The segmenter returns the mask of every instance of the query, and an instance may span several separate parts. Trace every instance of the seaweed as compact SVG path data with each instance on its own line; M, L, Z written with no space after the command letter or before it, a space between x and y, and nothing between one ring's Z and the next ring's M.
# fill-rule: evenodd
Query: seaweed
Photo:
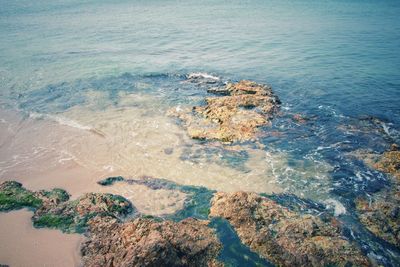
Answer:
M33 223L34 227L39 228L54 228L62 230L64 232L72 232L74 231L70 228L74 228L74 219L72 216L68 216L52 214L44 214L43 216L37 217L39 218L33 220Z
M0 184L0 211L7 211L24 208L31 208L34 212L32 219L34 227L39 228L55 228L67 233L82 233L86 231L88 221L92 218L98 215L103 216L111 216L118 219L136 211L130 202L121 196L109 194L92 193L86 194L76 200L70 201L69 199L70 195L63 189L56 188L49 191L43 190L36 192L29 191L22 186L22 184L14 181L8 181Z
M262 258L256 253L250 250L250 248L243 244L236 233L231 226L228 221L222 218L217 217L212 219L209 226L215 229L218 237L224 246L219 256L218 260L222 261L226 267L235 266L264 266L271 267L275 265Z
M103 186L110 186L114 184L114 183L118 181L122 181L125 179L121 176L117 176L115 177L109 177L100 181L96 182L100 185Z
M64 189L56 188L55 188L50 191L45 191L43 190L38 192L42 195L49 199L56 201L57 203L69 201L70 196Z
M15 181L6 181L0 185L0 211L7 211L20 209L25 208L29 208L36 209L42 205L42 200L38 197L32 192L22 187L22 184Z

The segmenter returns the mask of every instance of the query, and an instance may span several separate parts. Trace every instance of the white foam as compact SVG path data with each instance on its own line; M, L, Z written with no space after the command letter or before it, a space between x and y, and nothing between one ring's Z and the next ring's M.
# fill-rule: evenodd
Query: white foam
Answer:
M175 108L176 112L180 112L183 111L183 110L180 105L179 105Z
M103 166L103 169L109 172L113 172L114 170L114 166L112 165L107 165Z
M211 75L211 74L200 72L193 72L195 73L191 73L186 77L189 79L197 79L201 78L214 80L219 81L220 79L219 77Z
M383 121L381 124L383 129L386 134L390 136L390 133L389 128Z
M91 131L95 130L92 127L80 124L80 123L70 119L60 116L51 115L38 113L31 113L30 112L29 117L36 119L48 119L56 122L60 124L61 125L63 125L79 129L84 130Z
M329 209L334 209L334 214L335 216L339 216L343 214L346 214L346 209L343 204L338 201L339 200L333 199L327 199L322 203L326 204L328 210Z

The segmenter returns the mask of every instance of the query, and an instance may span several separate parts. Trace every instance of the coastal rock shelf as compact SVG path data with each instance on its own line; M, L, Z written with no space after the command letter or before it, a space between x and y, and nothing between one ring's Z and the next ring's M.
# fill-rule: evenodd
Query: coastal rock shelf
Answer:
M385 188L379 192L373 195L371 199L364 197L356 198L356 208L359 213L360 220L366 227L369 230L377 236L394 245L400 248L400 152L397 145L392 145L391 149L381 154L376 154L371 152L365 151L357 153L357 156L363 160L366 164L372 168L388 174L391 184L390 188Z
M244 244L248 245L251 249L279 266L370 266L369 260L364 256L358 248L343 237L340 232L340 228L335 221L327 222L323 221L318 217L310 215L301 215L293 212L267 198L253 193L237 192L235 193L216 193L212 201L210 217L221 217L227 219L236 231Z
M110 194L90 193L84 195L76 200L69 201L69 196L67 192L61 189L54 189L51 191L46 191L42 190L37 192L33 192L26 189L20 183L13 181L8 181L0 184L0 211L6 211L14 209L29 208L34 209L34 215L32 219L35 227L40 227L57 228L64 232L75 233L73 232L81 233L85 232L87 225L87 221L91 218L98 215L104 216L108 215L117 218L121 218L133 212L134 209L130 202L120 196Z
M222 96L209 97L205 98L206 106L196 106L191 109L184 109L176 108L169 111L169 115L174 116L182 120L189 136L195 139L218 140L225 142L241 142L255 139L257 134L258 128L269 124L279 107L280 102L277 96L273 92L271 87L253 82L244 80L237 83L229 83L222 87L210 88L206 92Z
M221 245L216 235L212 229L207 226L209 222L202 220L197 220L192 218L183 220L179 222L164 221L160 222L149 219L140 218L124 223L120 223L117 219L110 217L97 217L89 221L89 231L88 240L83 244L81 249L84 266L224 266L216 260L221 249Z
M363 255L359 248L342 235L340 223L330 215L320 217L315 215L305 214L298 210L294 210L277 203L274 199L286 198L283 194L269 197L243 192L229 193L215 192L199 187L182 186L162 179L148 178L134 180L121 177L111 177L98 182L103 186L111 186L115 183L142 184L155 190L166 189L174 189L187 193L190 197L184 208L172 216L156 217L139 214L129 201L117 195L90 193L71 201L67 192L61 189L33 192L23 188L20 183L11 181L0 184L0 210L5 211L27 207L35 210L32 219L35 227L57 228L65 232L85 233L86 238L81 247L81 253L84 266L153 266L157 265L180 266L223 266L225 260L237 257L244 265L250 258L255 262L262 262L262 258L257 259L257 253L268 261L260 265L269 266L270 262L278 266L324 266L328 265L343 266L370 266L369 259ZM229 230L226 221L231 225L238 235L237 247L243 246L240 241L253 251L243 249L237 252L226 251L223 247L233 245L223 243L223 232Z

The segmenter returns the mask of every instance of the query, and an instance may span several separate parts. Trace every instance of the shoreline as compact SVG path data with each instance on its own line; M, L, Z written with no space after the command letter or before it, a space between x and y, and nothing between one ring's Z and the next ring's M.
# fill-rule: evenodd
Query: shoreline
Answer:
M0 213L0 243L0 263L12 266L58 266L62 267L73 266L81 266L80 246L84 239L83 235L75 234L64 234L56 229L38 229L33 227L31 220L32 212L23 208L22 210L12 211L5 213Z

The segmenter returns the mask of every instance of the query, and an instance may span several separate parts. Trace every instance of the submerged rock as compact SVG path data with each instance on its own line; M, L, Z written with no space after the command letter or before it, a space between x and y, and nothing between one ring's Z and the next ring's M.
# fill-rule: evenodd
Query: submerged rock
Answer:
M149 219L139 218L128 222L122 223L116 219L111 217L96 217L89 221L89 233L87 241L84 242L81 248L84 266L223 266L216 259L221 249L221 245L212 229L207 226L209 221L203 221L190 218L179 222L166 221L158 222Z
M278 98L273 93L271 87L253 82L249 81L241 81L237 83L228 83L225 87L209 89L208 92L224 96L211 97L205 98L206 106L195 106L192 110L176 109L170 111L169 114L177 117L183 121L188 133L192 138L199 139L214 139L226 142L245 141L255 139L258 127L269 124L278 109L280 102Z
M390 243L400 248L400 199L387 192L384 193L379 193L373 196L371 200L361 197L356 200L356 208L359 214L360 223L364 224L367 229L377 236Z
M125 179L121 176L117 176L115 177L109 177L104 179L97 182L100 185L105 186L109 186L115 183L115 182L122 181Z
M358 157L362 157L366 164L375 169L388 174L391 179L391 187L383 190L373 195L371 199L363 197L356 199L356 208L359 214L360 221L366 226L366 228L377 236L394 245L400 248L400 152L397 145L392 145L391 149L380 155L372 153L358 153Z
M107 178L98 182L101 185L105 186L114 185L119 183L123 186L136 185L144 186L151 190L167 192L168 194L175 193L184 197L184 204L171 214L163 214L162 217L176 221L191 217L199 219L207 219L209 211L210 201L215 191L210 190L204 187L181 185L165 179L144 176L139 179L125 179L121 177L117 179L114 177ZM132 201L140 211L140 205L134 203L138 202ZM180 199L174 199L174 204L178 203ZM149 215L148 211L142 213Z
M215 217L221 217L227 219L238 234L239 238L254 251L279 266L326 266L330 265L341 266L370 266L370 263L357 247L344 238L341 234L337 221L328 222L322 221L319 217L311 215L302 215L289 210L266 197L253 193L238 192L234 193L216 193L212 201L210 216Z

